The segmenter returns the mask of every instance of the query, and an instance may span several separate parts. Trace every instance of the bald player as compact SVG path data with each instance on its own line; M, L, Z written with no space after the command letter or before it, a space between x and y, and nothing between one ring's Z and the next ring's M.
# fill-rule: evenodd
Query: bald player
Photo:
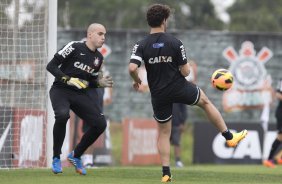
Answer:
M53 155L52 170L54 174L62 173L62 169L60 157L61 151L65 136L66 130L66 123L70 117L69 113L70 109L88 124L89 128L84 134L74 150L68 155L68 159L73 165L78 174L85 175L86 171L82 164L81 156L91 144L93 144L104 131L106 127L106 120L98 103L98 95L90 94L94 91L89 89L96 88L112 87L113 81L110 76L105 76L100 75L100 69L103 63L103 55L96 49L101 48L105 41L106 30L104 26L98 23L94 23L88 26L86 41L72 41L67 44L55 54L52 60L48 64L46 68L55 78L52 86L50 90L50 98L55 116L55 121L53 129Z

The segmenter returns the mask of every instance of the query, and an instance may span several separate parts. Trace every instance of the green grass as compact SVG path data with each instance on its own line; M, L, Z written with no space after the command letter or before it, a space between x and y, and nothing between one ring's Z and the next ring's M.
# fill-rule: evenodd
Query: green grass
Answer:
M74 168L64 168L64 172L62 174L54 175L50 169L20 169L0 170L0 184L53 184L57 183L62 184L88 184L92 183L101 184L129 184L160 183L160 178L161 174L160 167L103 167L105 168L88 169L88 174L85 176L81 176L74 172ZM282 180L282 166L275 169L271 169L256 165L204 165L196 166L191 166L179 169L177 168L172 168L173 179L173 183L180 184L188 184L186 183L195 184L221 184L219 183L230 184L280 184Z

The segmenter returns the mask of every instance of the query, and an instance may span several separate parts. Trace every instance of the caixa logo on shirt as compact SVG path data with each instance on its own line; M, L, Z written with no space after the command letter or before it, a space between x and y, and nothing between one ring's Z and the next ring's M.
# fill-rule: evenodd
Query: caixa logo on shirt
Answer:
M94 69L87 65L78 61L74 63L74 67L78 68L82 70L92 74L94 71Z
M157 56L159 57L154 57L149 59L149 64L163 63L164 61L164 63L171 62L172 62L172 57L170 56Z

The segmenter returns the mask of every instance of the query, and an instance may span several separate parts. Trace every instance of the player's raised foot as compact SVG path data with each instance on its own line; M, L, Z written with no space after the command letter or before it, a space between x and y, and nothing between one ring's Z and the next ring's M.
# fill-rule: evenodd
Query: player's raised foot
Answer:
M161 182L164 182L162 183L167 182L171 182L172 176L164 175L161 180Z
M265 167L274 168L276 167L273 161L271 160L265 160L264 159L263 164Z
M60 161L60 159L55 157L54 159L53 157L52 166L52 172L55 174L62 173L61 159Z
M83 166L82 160L80 158L76 158L74 157L74 153L73 151L67 156L69 157L67 157L69 161L75 168L76 172L82 175L86 175L86 170Z
M239 142L246 137L247 133L248 133L247 130L243 130L240 132L236 133L232 133L233 137L231 140L227 140L226 142L227 146L232 147L236 147Z

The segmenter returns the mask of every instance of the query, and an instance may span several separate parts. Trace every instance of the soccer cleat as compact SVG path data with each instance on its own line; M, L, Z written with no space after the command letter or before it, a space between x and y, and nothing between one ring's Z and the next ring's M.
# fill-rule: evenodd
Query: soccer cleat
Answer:
M282 165L282 158L277 159L276 161L278 165Z
M171 182L172 176L171 177L167 175L164 175L161 180L161 182Z
M237 146L237 145L241 140L245 138L248 132L246 131L248 130L244 130L238 133L232 133L233 137L231 140L227 140L226 143L228 147L233 147Z
M276 167L273 161L271 160L265 160L264 159L263 164L265 167L274 168Z
M60 161L60 159L55 157L54 159L53 157L52 166L52 172L55 174L62 173L61 159Z
M79 158L75 158L74 155L74 151L73 151L67 156L69 157L67 157L69 161L75 168L76 172L82 175L86 175L86 170L83 166L82 160Z
M180 168L184 167L184 164L180 161L176 161L175 164L176 167Z

